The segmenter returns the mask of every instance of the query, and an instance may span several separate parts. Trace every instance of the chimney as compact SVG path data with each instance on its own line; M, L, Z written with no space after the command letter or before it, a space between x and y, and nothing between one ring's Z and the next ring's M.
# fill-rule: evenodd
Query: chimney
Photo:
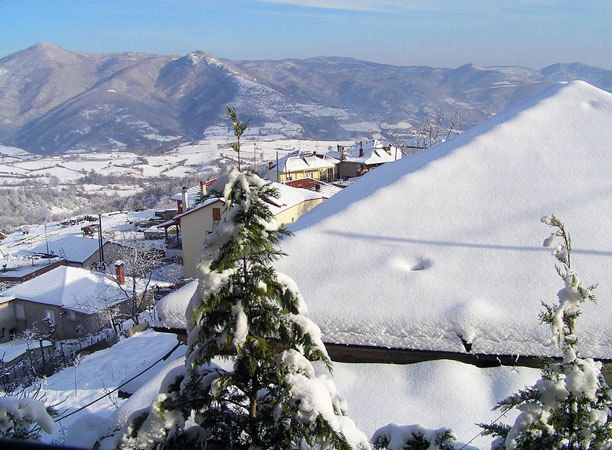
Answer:
M185 211L189 210L189 205L188 200L187 189L186 187L182 187L182 207L184 212L187 212Z
M115 263L116 277L119 284L124 285L125 283L125 278L124 265L122 261L116 261Z
M206 195L207 191L207 188L206 181L200 181L200 189L201 195Z
M359 157L363 157L364 155L363 147L362 142L360 142L360 146Z

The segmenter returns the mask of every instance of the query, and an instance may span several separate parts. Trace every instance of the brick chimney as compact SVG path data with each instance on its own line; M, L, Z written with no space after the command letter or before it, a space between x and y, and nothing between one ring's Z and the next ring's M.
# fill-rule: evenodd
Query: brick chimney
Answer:
M206 181L200 181L200 189L201 195L206 195L207 191L207 188Z
M363 146L362 142L360 142L360 146L359 157L363 157L364 155Z
M125 283L125 278L124 265L122 261L116 261L115 263L116 277L119 284L124 285Z

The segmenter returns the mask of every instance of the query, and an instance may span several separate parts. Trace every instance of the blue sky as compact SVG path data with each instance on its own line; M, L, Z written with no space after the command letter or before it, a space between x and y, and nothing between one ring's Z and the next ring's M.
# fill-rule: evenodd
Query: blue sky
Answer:
M0 57L42 41L73 50L96 52L134 51L150 53L183 55L194 50L202 50L222 58L237 59L264 59L305 58L317 56L343 56L396 65L427 65L437 67L455 67L469 62L482 65L522 65L538 69L555 62L580 62L612 70L612 1L604 0L268 0L0 0Z

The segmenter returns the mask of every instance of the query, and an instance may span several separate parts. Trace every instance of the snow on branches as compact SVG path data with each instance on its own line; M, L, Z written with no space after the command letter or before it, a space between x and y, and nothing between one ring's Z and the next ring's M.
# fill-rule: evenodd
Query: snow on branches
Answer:
M556 343L563 351L563 361L549 363L543 368L541 378L534 386L526 388L498 403L495 408L504 413L516 408L520 413L512 426L501 424L481 424L485 433L497 437L492 448L521 449L584 449L612 447L612 391L607 385L601 372L602 364L590 358L580 358L576 352L577 339L574 333L575 323L580 314L580 305L587 300L596 301L593 292L597 285L585 287L571 268L571 240L562 222L554 216L542 217L542 222L554 228L554 232L543 242L545 247L551 246L556 239L560 241L552 253L557 261L556 269L565 286L558 292L558 303L552 305L543 303L544 309L540 316L541 322L549 325Z
M367 438L345 414L345 404L338 396L333 382L327 373L317 375L311 361L320 361L322 368L330 369L331 363L322 342L319 328L305 315L306 307L296 285L290 278L276 273L271 264L283 254L277 247L280 239L289 232L278 228L266 201L279 194L256 174L230 168L212 185L211 192L231 206L230 220L206 237L198 267L199 285L187 308L188 351L184 371L169 374L150 410L134 415L117 443L123 448L184 448L193 446L211 448L363 448L370 448ZM233 370L224 370L212 363L213 357L232 361Z
M0 397L0 437L12 439L37 439L41 428L45 433L52 434L54 427L54 421L43 402L37 399L25 397L23 398L8 397Z

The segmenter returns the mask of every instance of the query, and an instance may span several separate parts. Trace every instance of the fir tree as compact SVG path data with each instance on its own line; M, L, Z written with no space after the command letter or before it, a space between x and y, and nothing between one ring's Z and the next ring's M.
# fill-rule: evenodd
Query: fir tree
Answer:
M540 317L542 322L550 326L555 340L564 353L560 363L549 363L543 368L541 378L536 384L508 397L494 407L502 412L517 409L520 413L512 426L501 424L481 424L487 434L497 437L492 448L523 449L595 449L612 447L612 391L607 385L601 372L602 364L591 359L579 357L576 348L578 341L574 333L576 320L580 314L580 305L587 300L595 301L594 290L597 286L584 287L571 266L571 240L562 222L554 216L546 216L541 221L556 229L544 242L544 246L549 246L558 238L562 241L553 249L553 255L559 263L556 268L565 285L558 293L559 303L554 305L545 304Z
M231 448L235 449L370 448L367 439L344 414L344 405L337 396L333 382L327 374L316 375L311 361L319 361L323 367L330 368L330 361L320 337L320 330L306 315L306 307L294 281L271 268L271 263L282 255L276 244L288 232L278 227L265 201L278 193L255 174L231 169L219 178L211 189L232 206L231 219L206 238L199 265L199 286L187 309L189 347L185 366L170 373L165 379L157 399L149 411L135 415L124 429L119 444L122 448ZM211 362L216 356L233 361L233 370L225 371Z
M247 128L250 120L248 120L245 122L240 122L237 117L237 114L234 107L228 106L227 105L226 110L231 120L234 133L238 141L232 144L232 149L237 152L238 156L238 171L242 170L241 169L240 162L240 139L242 135Z

